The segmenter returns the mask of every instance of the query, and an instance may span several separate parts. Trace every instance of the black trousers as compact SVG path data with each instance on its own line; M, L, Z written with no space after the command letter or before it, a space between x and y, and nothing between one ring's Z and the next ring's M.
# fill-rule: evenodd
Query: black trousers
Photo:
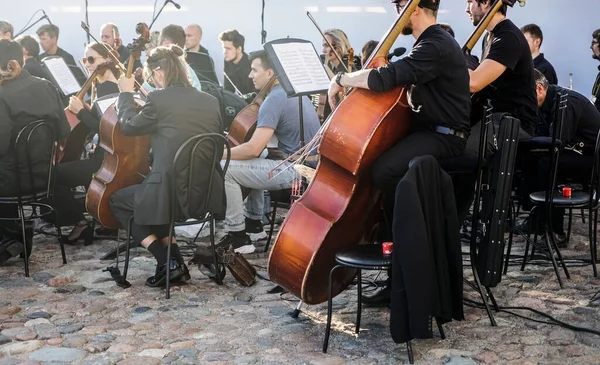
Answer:
M410 134L401 140L378 158L375 162L372 169L372 176L375 187L383 192L383 207L388 229L383 234L389 234L387 240L391 240L391 225L394 207L396 186L408 171L409 167L409 162L414 158L420 156L430 155L439 160L460 156L463 152L466 145L466 141L458 137L451 135L446 135L430 130L419 130Z
M134 215L134 199L137 189L141 187L141 185L133 185L115 192L110 199L111 210L123 228L127 228L130 217ZM137 243L141 243L143 239L153 234L161 239L169 236L169 225L141 225L136 223L134 218L132 224L130 234Z
M56 179L54 191L54 205L57 211L58 221L61 225L73 225L84 219L85 205L83 201L76 199L72 190L74 188L80 186L88 187L92 179L92 175L98 171L102 163L102 159L98 158L67 162L59 164L56 169Z

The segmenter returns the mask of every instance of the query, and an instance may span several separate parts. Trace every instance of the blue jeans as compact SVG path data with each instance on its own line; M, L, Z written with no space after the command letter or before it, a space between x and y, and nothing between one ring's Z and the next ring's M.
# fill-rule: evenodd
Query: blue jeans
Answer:
M294 180L300 179L300 176L289 163L283 164L272 172L273 178L269 180L269 172L283 161L256 158L251 160L231 160L225 176L225 186L227 202L227 206L225 220L225 231L232 232L245 230L245 218L256 220L262 220L264 206L263 193L264 190L274 190L291 189ZM242 187L251 189L244 206L242 191Z

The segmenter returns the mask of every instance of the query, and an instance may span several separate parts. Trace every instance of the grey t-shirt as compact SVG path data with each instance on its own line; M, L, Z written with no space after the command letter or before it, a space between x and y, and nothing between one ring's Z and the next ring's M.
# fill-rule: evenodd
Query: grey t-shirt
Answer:
M257 128L263 127L270 128L275 130L275 134L278 139L278 148L286 153L290 154L296 152L300 147L299 97L289 98L280 85L275 85L262 104L259 110L258 115ZM320 126L320 122L313 105L307 96L303 96L302 107L303 105L304 142L307 143L315 136Z

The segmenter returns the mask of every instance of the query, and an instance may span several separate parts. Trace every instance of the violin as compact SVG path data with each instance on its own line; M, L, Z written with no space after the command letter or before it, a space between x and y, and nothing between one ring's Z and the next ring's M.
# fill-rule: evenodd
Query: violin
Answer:
M113 229L123 228L112 213L109 201L110 196L115 192L129 186L141 183L149 171L150 136L143 136L129 137L122 134L115 105L113 104L104 112L100 124L100 139L99 144L105 151L103 162L99 170L94 174L86 195L86 209L93 217L105 227ZM150 34L148 26L144 23L137 23L136 32L139 36L128 48L132 50L129 61L129 66L126 73L126 77L131 78L133 70L133 63L139 58L144 47L149 40ZM139 107L143 106L143 102L136 99ZM142 87L139 91L146 97L145 91Z
M89 127L80 121L76 114L73 113L68 107L64 109L72 132L59 144L59 162L66 162L78 160L83 152L85 146L85 142L90 131ZM83 102L83 98L93 84L97 77L107 71L110 66L110 62L105 62L107 63L100 64L88 78L80 90L75 97L82 101L85 109L90 112L91 108L87 103Z
M270 279L284 288L307 304L318 304L328 300L328 294L335 296L351 283L356 274L354 269L338 269L332 277L332 288L330 293L326 279L336 264L335 254L340 251L364 243L373 242L381 213L380 194L373 189L370 171L376 159L409 132L411 121L411 113L407 99L407 88L396 87L385 92L377 92L356 88L351 90L329 117L327 126L322 135L319 150L319 164L310 183L305 192L291 207L278 235L269 258L268 271ZM387 54L421 0L409 0L406 6L382 39L367 62L365 68L376 68L388 63Z

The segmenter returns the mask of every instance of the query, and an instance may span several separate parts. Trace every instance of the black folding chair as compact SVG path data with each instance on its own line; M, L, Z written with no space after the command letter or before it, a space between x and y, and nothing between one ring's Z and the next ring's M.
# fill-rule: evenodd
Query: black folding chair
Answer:
M25 272L25 276L29 278L29 258L32 248L29 244L33 238L27 239L26 228L26 222L32 224L34 220L55 213L55 208L46 202L52 201L55 175L55 167L58 163L57 142L56 135L53 127L42 119L28 124L19 131L14 143L15 169L15 176L18 188L14 195L0 197L0 204L15 206L19 217L8 217L0 216L0 221L20 222L24 249L23 256ZM54 223L58 234L63 264L67 264L63 241L60 238L61 232L59 224ZM36 154L31 150L36 147ZM25 207L29 208L26 213Z
M214 214L209 208L210 197L213 193L213 182L215 173L219 173L218 169L221 162L221 155L218 151L223 151L224 145L228 154L222 170L222 176L224 177L230 161L230 148L225 137L217 133L209 133L195 136L187 140L178 150L175 156L173 164L174 168L183 165L189 166L185 177L187 190L196 183L194 179L196 177L198 153L209 150L213 152L208 185L205 190L204 206L200 214L193 216L185 216L179 207L178 193L177 189L178 183L174 172L171 184L171 213L167 252L167 265L170 265L171 255L171 245L175 226L196 225L207 221L210 226L210 243L217 275L216 280L219 285L223 284L219 272L219 262L216 251L214 229ZM132 217L129 221L127 230L126 253L122 283L126 283L130 251L130 236ZM170 269L166 270L166 298L170 299ZM188 193L188 206L194 206L192 199L198 197L190 193Z

